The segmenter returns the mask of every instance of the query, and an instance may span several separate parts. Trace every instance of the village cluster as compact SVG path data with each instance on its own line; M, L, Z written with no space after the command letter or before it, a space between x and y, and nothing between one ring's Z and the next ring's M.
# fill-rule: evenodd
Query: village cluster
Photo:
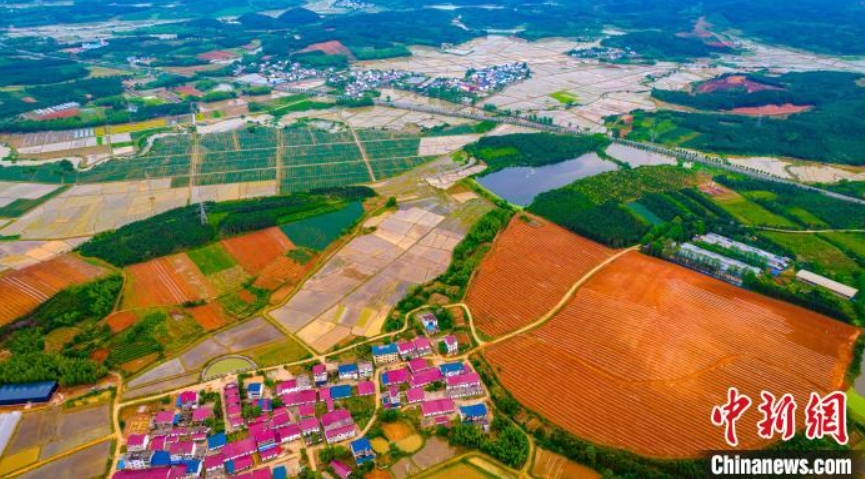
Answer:
M378 408L389 409L418 408L422 427L449 426L458 416L463 423L472 423L487 431L490 423L485 390L479 375L464 361L448 358L459 354L459 343L455 335L444 335L438 341L437 352L428 336L371 346L371 360L318 363L289 379L273 380L272 376L243 374L218 381L222 390L182 391L174 400L152 412L144 430L129 434L116 478L217 477L240 477L254 479L277 478L298 473L303 466L298 460L282 461L300 451L339 444L347 445L355 462L354 467L335 459L328 465L342 479L348 478L354 468L375 460L376 454L364 432L368 428L358 423L346 403L353 398L370 398L366 413ZM438 334L438 319L428 311L417 316L427 334Z
M522 61L509 64L498 65L476 70L468 70L463 78L439 77L431 77L421 74L398 70L370 70L336 73L328 79L330 85L343 86L345 96L356 98L361 97L367 92L387 87L411 91L423 94L437 92L438 97L443 92L449 92L454 95L461 95L469 99L486 96L530 77L531 72L527 64Z

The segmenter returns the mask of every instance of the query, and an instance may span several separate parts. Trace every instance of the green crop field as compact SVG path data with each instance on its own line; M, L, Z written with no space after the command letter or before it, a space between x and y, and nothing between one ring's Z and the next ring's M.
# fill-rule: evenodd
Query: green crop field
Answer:
M787 233L764 231L759 234L789 251L794 252L797 260L814 264L831 271L841 274L851 274L861 269L856 262L830 243L825 241L815 234Z
M292 338L287 338L282 340L261 346L241 354L249 357L260 367L266 367L293 362L310 357L311 353L296 340Z
M739 194L732 194L721 197L714 197L713 200L737 219L745 224L772 227L796 229L797 225L786 218L776 215L758 204Z
M572 93L563 90L550 94L550 97L563 104L568 105L574 104L578 102L579 98L578 96Z
M833 232L829 233L823 233L819 234L820 237L838 247L846 252L850 255L857 257L861 262L865 262L865 233L854 233Z
M213 244L200 248L189 251L188 255L192 261L196 264L203 274L208 276L230 268L237 264L220 243L213 243Z
M363 205L359 202L355 202L337 211L320 215L283 225L281 229L294 244L315 250L321 250L325 248L333 241L341 235L344 230L355 222L363 213Z
M656 215L644 205L638 202L631 202L626 205L628 208L639 216L651 223L651 224L656 225L663 223L663 220Z

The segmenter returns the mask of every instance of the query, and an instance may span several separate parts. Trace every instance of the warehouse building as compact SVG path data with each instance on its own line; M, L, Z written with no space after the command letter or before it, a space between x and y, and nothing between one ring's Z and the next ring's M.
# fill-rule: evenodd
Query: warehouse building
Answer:
M797 279L802 282L807 284L824 288L839 296L849 300L857 296L858 290L854 288L814 273L806 270L799 270L796 275Z
M40 382L9 384L0 385L0 405L14 405L30 403L39 403L48 402L58 387L57 381L46 381Z

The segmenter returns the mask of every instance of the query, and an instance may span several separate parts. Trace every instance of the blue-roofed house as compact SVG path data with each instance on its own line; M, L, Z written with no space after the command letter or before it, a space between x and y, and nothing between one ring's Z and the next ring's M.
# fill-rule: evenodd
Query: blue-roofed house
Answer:
M399 360L399 354L397 346L394 342L386 345L374 345L371 349L375 364L389 363Z
M340 380L358 380L358 365L355 363L351 363L349 364L342 364L338 366L338 375Z
M225 446L227 441L226 433L218 433L213 435L212 435L207 438L207 446L208 451L212 451L219 450Z
M375 453L369 440L365 437L362 437L350 443L350 448L357 464L360 465L375 459Z
M274 467L272 471L272 479L287 479L288 475L287 468L283 465L279 465L281 466Z
M150 461L151 463L151 467L157 467L168 466L172 465L171 454L167 451L155 451L151 457Z
M264 413L271 412L273 408L272 407L272 400L269 398L262 398L257 400L257 405L262 409L260 410Z
M7 384L0 386L0 405L11 405L31 403L41 403L48 402L58 387L57 381L43 381L38 382Z
M465 369L463 363L459 362L452 363L447 363L440 365L440 370L443 376L448 377L453 376L457 376L463 373Z
M458 409L462 420L471 422L475 420L480 419L486 418L487 414L487 406L483 403L479 403L477 404L462 406Z
M186 477L200 477L202 470L202 461L195 459L189 459L187 460L182 460L181 462L186 468Z
M262 397L263 389L263 384L258 382L252 383L247 386L247 396L251 399L258 399Z
M335 400L345 399L352 396L352 387L349 385L338 385L330 387L330 399Z
M416 315L417 319L421 322L427 334L431 335L435 334L439 332L439 328L438 319L435 314L430 311L426 311Z

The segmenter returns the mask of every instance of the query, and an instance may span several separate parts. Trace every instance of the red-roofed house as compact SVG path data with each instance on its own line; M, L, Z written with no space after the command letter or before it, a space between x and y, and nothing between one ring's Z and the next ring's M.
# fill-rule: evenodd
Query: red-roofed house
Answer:
M270 423L272 427L275 427L287 424L291 422L291 416L287 408L281 408L276 411L273 416Z
M275 431L279 442L283 444L300 438L302 434L300 427L296 424L289 424L275 428Z
M191 441L180 441L172 444L169 448L169 452L171 456L172 460L188 459L194 456L197 448L195 442Z
M372 381L363 381L358 383L357 388L358 392L358 396L367 396L375 394L375 383Z
M161 451L165 450L167 437L168 436L161 435L155 436L150 440L149 445L149 450L154 451Z
M112 479L178 479L183 478L186 474L186 468L183 464L175 466L170 466L136 470L124 470L118 471L113 474Z
M217 453L219 454L212 455L205 457L204 462L204 466L206 473L211 474L217 472L221 472L224 468L225 457L223 453Z
M447 392L450 397L462 397L476 395L482 393L481 380L479 374L475 372L469 372L456 376L446 377L447 385Z
M414 341L400 341L397 345L397 347L399 354L403 359L407 359L413 356L415 352L416 348Z
M342 479L348 479L352 472L352 468L337 460L335 460L330 463L330 465L335 474Z
M356 436L357 432L354 423L338 427L325 431L325 440L330 444L342 441Z
M432 354L432 348L430 340L424 336L420 336L414 340L415 348L415 354L418 356L424 356Z
M420 372L412 377L410 381L410 387L418 387L427 385L443 379L443 376L441 372L438 368L431 368Z
M175 413L172 411L159 411L154 417L153 421L156 427L168 427L173 425L174 421Z
M131 434L127 440L127 451L132 452L138 452L147 450L150 443L150 439L149 435L145 434Z
M430 367L426 360L422 358L416 358L408 361L408 367L412 374L416 374L419 372L429 368Z
M425 392L422 387L413 387L406 391L407 402L410 404L421 402L425 400Z
M304 404L314 404L317 399L317 393L313 390L305 390L286 394L281 397L283 403L287 406L298 406Z
M198 397L197 392L193 391L184 391L179 394L177 401L177 405L182 408L187 409L197 405Z
M421 402L421 409L424 417L433 417L451 414L455 412L455 405L453 399L448 398L433 400Z
M310 403L306 403L298 406L298 413L301 418L315 416L315 406Z
M324 402L325 402L331 399L330 394L330 388L325 387L318 390L319 397L319 401Z
M270 448L273 448L277 443L275 432L271 429L268 428L258 432L254 437L255 441L260 452L264 451Z
M277 458L282 452L282 448L278 445L273 446L275 447L270 447L260 452L260 457L262 461L267 461Z
M290 379L292 380L282 381L277 384L275 389L276 395L280 396L287 393L291 393L299 391L297 379Z
M235 473L246 470L252 468L254 464L253 457L250 455L244 456L231 460L233 464L233 472Z
M248 438L233 442L227 443L223 449L223 453L227 460L234 460L240 458L251 456L256 450L256 444L253 438L249 437Z
M339 409L322 415L321 419L321 423L325 431L346 425L355 423L349 411L345 409Z
M320 428L319 421L314 417L303 419L300 423L300 427L303 435L308 435L320 432Z
M251 479L272 479L272 473L271 468L264 468L258 469L252 472Z
M387 386L396 385L402 384L408 382L410 378L410 374L407 368L400 368L402 369L393 370L383 373L382 377L382 381L383 385Z
M208 419L213 416L213 411L211 407L199 407L193 411L192 416L192 422L202 422Z

